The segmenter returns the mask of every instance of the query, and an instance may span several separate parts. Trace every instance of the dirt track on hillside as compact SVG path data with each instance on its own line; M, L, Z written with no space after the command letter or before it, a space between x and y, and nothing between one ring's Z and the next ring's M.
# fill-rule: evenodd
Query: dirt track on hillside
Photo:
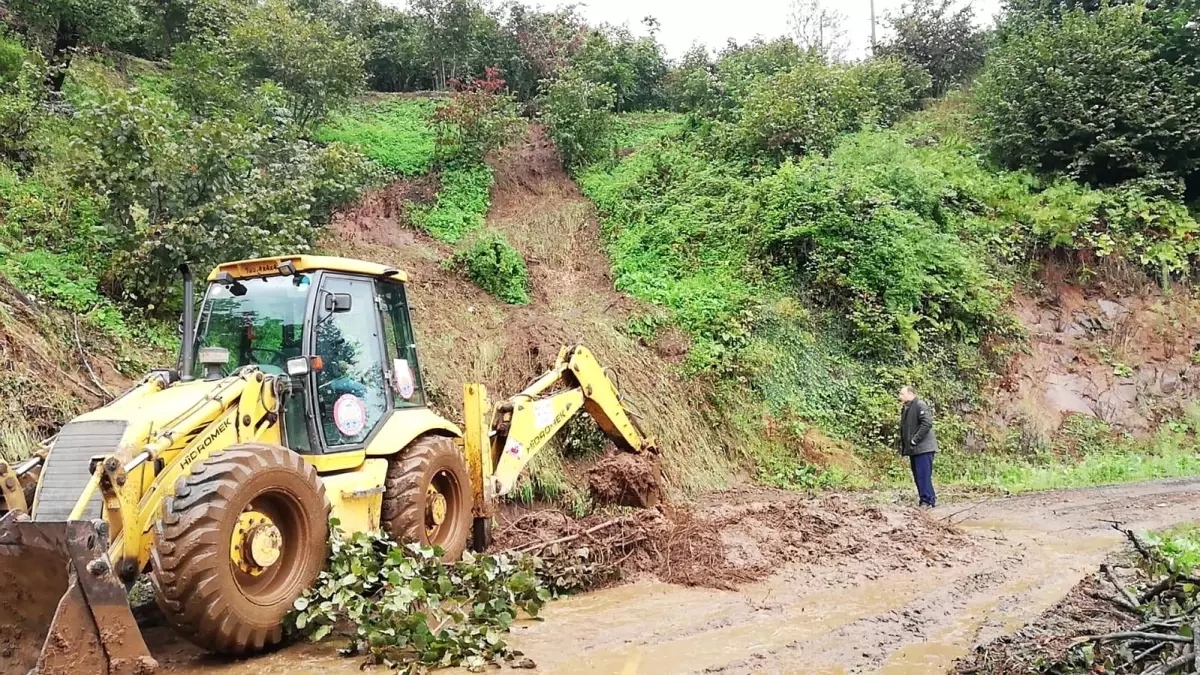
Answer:
M514 630L513 643L538 664L537 673L605 674L724 673L942 673L976 644L1015 630L1053 604L1123 541L1110 520L1141 530L1200 518L1200 479L1085 490L1056 492L941 507L935 516L960 522L964 535L953 535L948 549L938 542L922 543L908 561L887 558L886 548L854 553L851 532L831 531L827 558L819 554L781 565L774 575L731 591L669 585L650 578L555 602L543 614L544 621L523 623ZM194 655L159 633L148 640L170 673L319 673L333 675L359 673L359 662L339 658L331 646L298 645L248 661L227 662ZM916 522L910 508L864 506L881 514L883 522ZM725 495L700 505L697 509L736 508L740 502ZM767 493L757 492L754 502L768 501Z

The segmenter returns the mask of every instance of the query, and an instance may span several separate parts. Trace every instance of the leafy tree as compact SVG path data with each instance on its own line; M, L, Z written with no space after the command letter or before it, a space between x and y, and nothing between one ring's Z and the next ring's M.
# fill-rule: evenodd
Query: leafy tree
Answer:
M1200 89L1193 84L1200 80L1200 33L1189 27L1190 13L1184 9L1151 10L1141 5L1110 6L1095 12L1069 11L1059 19L1043 19L1007 36L991 55L977 87L977 101L992 156L1005 165L1027 167L1043 173L1066 173L1093 185L1113 185L1136 178L1183 180L1194 190L1200 154Z
M135 41L131 50L147 57L158 58L170 55L176 47L202 35L217 35L226 33L232 25L244 18L247 12L254 4L254 0L132 0L141 24L140 35L130 38Z
M364 82L364 56L360 45L353 39L340 34L323 20L310 17L290 7L285 0L266 0L251 10L246 20L232 27L228 43L229 57L245 65L244 76L254 83L269 81L277 84L286 92L287 106L294 123L306 128L319 120L332 108L342 103L362 89Z
M616 97L611 85L598 83L582 77L576 71L570 70L559 80L549 85L540 100L540 115L567 168L578 168L601 157L613 119L612 111Z
M102 43L127 39L135 18L132 7L128 0L10 0L9 7L27 26L32 34L44 47L50 66L47 84L54 93L60 91L74 52L83 42Z
M485 78L468 80L464 82L450 81L454 92L449 103L438 108L433 118L438 131L438 146L444 159L451 158L462 159L470 163L482 162L488 153L499 148L510 139L519 120L512 97L504 94L505 80L500 77L498 69L490 68L485 71Z
M827 61L839 61L843 59L849 44L845 27L846 17L842 12L826 7L824 0L792 0L788 21L794 38L802 49L818 55Z
M895 56L926 69L931 79L931 96L941 96L953 86L964 82L982 67L987 48L986 34L975 25L973 8L969 3L957 9L953 0L914 0L911 4L903 4L899 12L889 14L885 19L893 34L876 48L876 56Z
M665 93L669 106L673 109L691 112L713 107L715 92L715 74L716 66L710 57L708 49L703 45L695 44L684 55L678 64L669 72L665 84Z
M510 74L509 83L519 100L527 100L535 96L542 81L557 79L569 66L582 47L587 37L585 21L579 16L577 6L570 5L551 11L532 9L518 2L511 2L505 8L508 14L503 27L515 42L517 49L504 71Z
M120 298L155 307L172 294L174 269L183 262L205 265L224 260L308 250L335 207L354 196L371 175L367 161L339 144L321 147L297 138L288 128L234 119L194 119L180 113L172 102L138 93L115 92L108 100L83 109L72 141L77 160L69 172L76 187L107 197L101 223L106 252L106 280Z
M0 26L0 158L21 166L29 166L36 152L36 144L33 134L42 116L40 105L44 92L43 85L46 73L45 63L40 54L27 52L20 43L6 35Z
M592 81L610 86L614 92L616 109L620 111L652 109L661 106L664 101L662 89L668 69L662 47L656 38L657 22L652 18L646 18L650 33L647 37L634 37L627 28L607 26L591 31L575 59L573 65L582 76Z

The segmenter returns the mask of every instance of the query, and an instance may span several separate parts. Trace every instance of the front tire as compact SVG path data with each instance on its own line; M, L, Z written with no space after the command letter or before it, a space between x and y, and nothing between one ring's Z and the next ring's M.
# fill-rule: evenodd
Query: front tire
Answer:
M418 543L424 546L439 546L443 551L443 561L452 562L461 557L472 534L472 498L470 478L464 457L451 438L431 435L419 438L389 461L381 514L382 525L391 536L401 543Z
M274 445L245 444L215 454L177 482L175 495L165 500L152 551L153 571L151 577L158 605L170 623L191 642L210 651L238 655L256 652L283 641L283 620L295 600L316 581L325 561L330 505L315 469L294 452Z

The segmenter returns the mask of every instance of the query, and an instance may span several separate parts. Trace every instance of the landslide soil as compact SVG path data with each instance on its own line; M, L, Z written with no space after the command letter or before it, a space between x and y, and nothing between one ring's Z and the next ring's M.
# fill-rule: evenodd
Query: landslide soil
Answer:
M714 579L735 571L748 577L720 591L702 577L692 586L662 582L662 564L625 561L629 582L550 603L539 621L519 622L510 641L537 665L536 673L589 674L748 673L944 673L975 646L1015 631L1055 604L1124 541L1109 523L1115 520L1135 529L1155 528L1200 518L1200 479L1039 494L943 506L930 515L910 508L874 505L849 496L805 497L762 490L725 492L699 501L690 513L708 544L717 548L705 564ZM229 661L203 656L161 628L151 628L146 641L167 672L206 674L251 672L336 675L360 672L358 660L338 658L332 645L297 645L246 661ZM526 527L528 520L515 529L549 536L555 528Z
M624 331L631 316L644 309L637 300L615 290L592 206L562 169L556 151L539 126L531 124L525 137L488 159L496 173L486 225L503 233L527 261L533 297L529 306L506 305L444 265L454 248L410 227L406 203L432 204L439 187L435 176L405 179L367 195L358 206L337 217L321 247L327 252L381 262L403 269L409 274L408 295L421 354L422 372L435 407L450 419L460 418L463 383L484 382L493 397L512 396L553 366L561 347L578 343L589 347L603 366L615 368L625 401L641 415L641 424L660 440L667 493L676 497L728 487L734 469L726 448L733 446L720 412L704 402L709 399L703 382L679 378L677 365L688 345L670 341L645 345Z

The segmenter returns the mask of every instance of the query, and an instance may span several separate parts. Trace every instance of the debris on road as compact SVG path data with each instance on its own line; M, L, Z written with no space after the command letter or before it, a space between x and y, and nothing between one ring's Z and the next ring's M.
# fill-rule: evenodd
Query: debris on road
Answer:
M497 548L540 554L549 577L560 590L583 590L642 575L652 575L668 583L726 589L769 576L788 563L864 560L898 569L918 565L939 564L953 550L970 546L970 540L956 529L915 510L886 511L840 495L814 497L763 490L730 491L692 507L662 505L658 508L577 519L549 510L518 514L500 527L496 542Z
M1019 673L1140 673L1150 675L1200 672L1200 580L1194 576L1195 560L1178 554L1160 542L1146 540L1131 530L1120 529L1131 541L1133 549L1116 555L1080 583L1064 599L1022 630L977 648L973 655L956 663L955 674L1015 675Z

